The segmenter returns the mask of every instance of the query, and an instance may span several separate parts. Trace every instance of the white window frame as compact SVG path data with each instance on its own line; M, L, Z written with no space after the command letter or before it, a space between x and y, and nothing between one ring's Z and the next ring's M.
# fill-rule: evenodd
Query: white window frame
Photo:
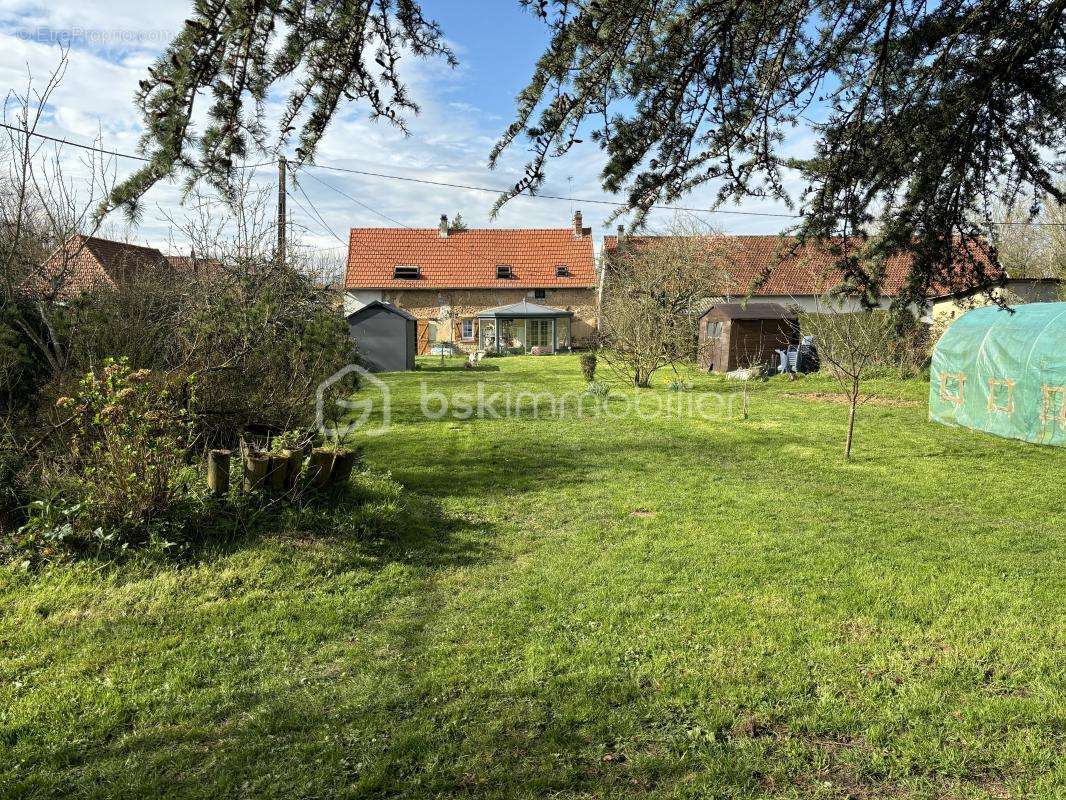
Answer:
M474 319L472 318L460 319L460 336L463 341L473 341L475 337L474 330ZM469 326L469 331L468 333L467 326Z

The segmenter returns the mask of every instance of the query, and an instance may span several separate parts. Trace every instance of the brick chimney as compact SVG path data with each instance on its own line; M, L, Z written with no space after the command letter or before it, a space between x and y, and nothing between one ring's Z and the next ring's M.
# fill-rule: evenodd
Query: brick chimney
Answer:
M586 234L583 225L583 221L582 212L579 210L575 211L573 220L574 236L577 238L581 238Z
M448 218L446 214L442 214L440 218L439 228L440 236L446 239L449 235L449 223Z

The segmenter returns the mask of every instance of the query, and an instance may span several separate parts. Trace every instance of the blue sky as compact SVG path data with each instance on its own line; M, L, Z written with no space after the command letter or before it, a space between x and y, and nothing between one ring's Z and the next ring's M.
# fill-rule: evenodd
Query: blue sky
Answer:
M408 61L404 73L423 114L410 120L410 138L387 125L368 121L366 109L356 104L344 108L323 142L316 160L323 163L460 184L506 186L519 174L526 154L517 146L494 174L487 169L488 152L513 115L513 99L528 78L547 39L545 28L514 0L424 0L425 11L441 24L461 63L455 71L438 62ZM183 0L112 0L106 4L73 0L0 0L0 89L23 89L28 68L36 76L43 76L57 63L59 39L72 43L70 70L53 100L44 133L89 143L98 135L108 147L134 153L141 127L132 99L137 82L187 16L191 4ZM494 195L315 170L316 176L364 204L360 205L305 175L301 184L326 223L324 227L311 211L292 203L292 217L307 244L324 249L340 247L334 233L344 239L349 226L392 225L391 219L413 227L432 227L441 213L460 214L474 227L559 227L569 225L570 202L522 198L513 200L494 221L488 217ZM146 199L145 213L136 229L126 229L120 216L109 221L109 232L139 241L181 247L170 220L184 215L176 185L158 185ZM602 155L588 143L552 166L544 193L611 200L598 186ZM789 223L784 219L702 214L701 218L724 231L736 233L773 233ZM578 204L597 237L609 231L604 224L610 208ZM69 147L60 153L71 175L81 174L81 154ZM685 206L708 207L714 194L712 187L689 196ZM735 208L753 211L785 211L777 204L751 201ZM803 151L809 144L809 135L801 131L789 141L790 150ZM119 178L136 167L135 162L118 161ZM265 186L276 179L265 169L255 177ZM672 215L664 212L652 220L654 225L667 225Z

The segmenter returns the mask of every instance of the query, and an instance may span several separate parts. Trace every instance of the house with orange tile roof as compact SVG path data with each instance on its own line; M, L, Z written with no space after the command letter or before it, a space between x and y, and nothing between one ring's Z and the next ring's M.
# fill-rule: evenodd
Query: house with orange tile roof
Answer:
M417 319L419 352L425 354L436 346L449 346L464 352L493 349L552 352L585 344L595 332L597 311L597 270L591 229L583 227L581 212L576 212L571 227L554 229L453 229L443 215L437 228L352 228L345 281L345 311L349 315L371 302L382 301L399 307Z

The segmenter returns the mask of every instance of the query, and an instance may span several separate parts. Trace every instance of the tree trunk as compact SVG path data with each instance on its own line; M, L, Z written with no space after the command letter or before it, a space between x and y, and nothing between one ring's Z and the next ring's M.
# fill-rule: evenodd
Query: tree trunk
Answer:
M852 383L852 390L849 397L849 413L847 433L844 449L844 457L846 460L850 459L853 440L855 422L858 398L858 382L857 380Z
M289 468L289 451L281 451L280 453L270 456L267 479L267 484L271 491L279 493L285 490L285 483Z
M302 451L288 451L288 463L284 483L284 487L285 491L290 492L294 489L298 481L298 478L303 465L304 455Z

